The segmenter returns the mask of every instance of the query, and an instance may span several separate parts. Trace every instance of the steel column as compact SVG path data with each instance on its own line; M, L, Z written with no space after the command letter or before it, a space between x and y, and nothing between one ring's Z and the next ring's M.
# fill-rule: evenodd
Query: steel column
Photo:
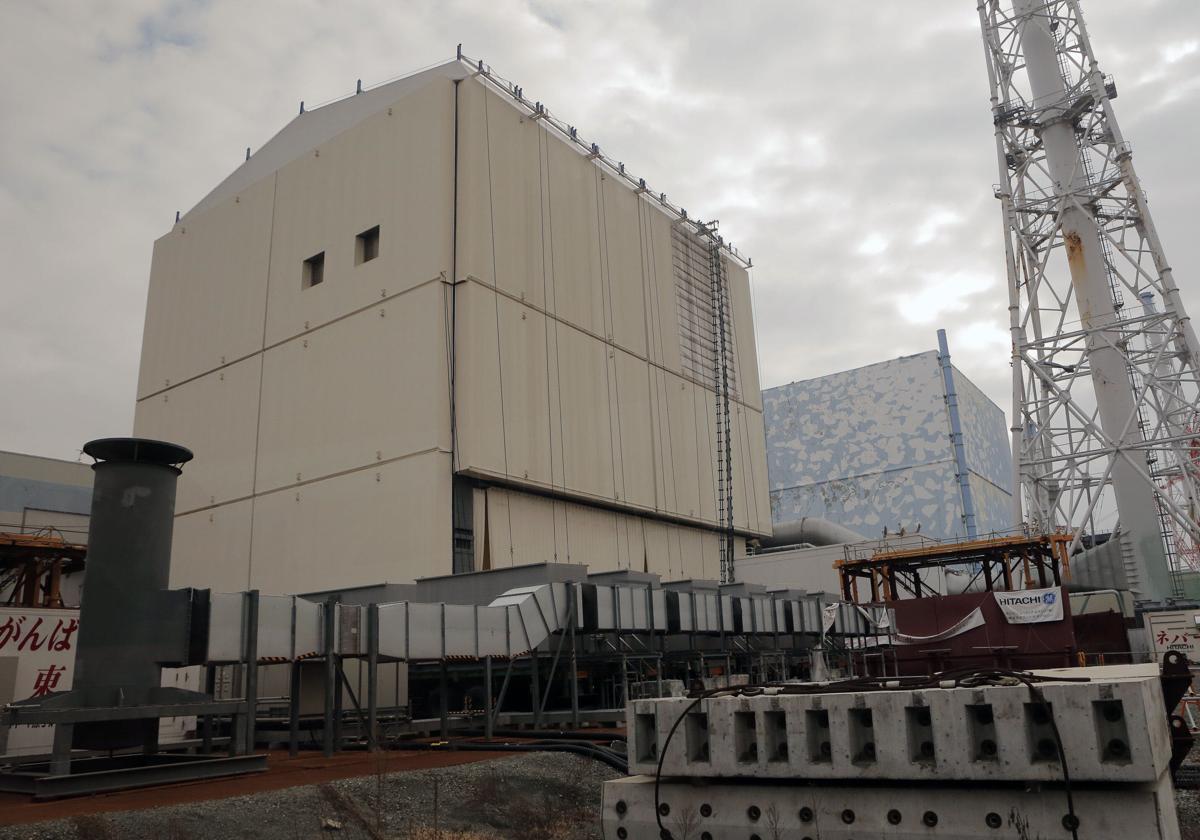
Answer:
M367 730L368 749L376 751L380 745L378 726L378 683L379 609L378 604L370 604L367 610Z

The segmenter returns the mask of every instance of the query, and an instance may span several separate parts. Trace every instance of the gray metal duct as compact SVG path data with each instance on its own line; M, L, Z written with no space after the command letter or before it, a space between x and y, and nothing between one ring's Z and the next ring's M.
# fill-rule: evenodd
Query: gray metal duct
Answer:
M1071 584L1088 589L1129 589L1122 549L1122 538L1115 532L1105 542L1080 552L1070 558L1071 572ZM1135 593L1135 597L1146 597L1143 593Z
M407 601L377 604L379 654L389 659L409 661L523 656L542 645L553 636L567 631L573 618L577 630L584 633L788 635L800 633L819 636L825 627L824 607L837 603L831 635L862 635L873 631L861 609L817 593L771 592L741 584L720 585L706 581L675 582L663 587L650 585L614 585L557 581L511 589L487 605L434 603ZM256 635L259 661L295 661L330 649L343 656L365 656L366 605L315 603L298 596L259 596ZM209 662L239 662L245 645L243 594L212 594L207 657ZM336 635L327 645L323 627L334 626ZM331 607L338 613L329 626L323 618Z
M759 538L760 546L764 548L776 548L795 545L801 543L808 543L819 546L863 542L869 538L843 526L824 519L812 517L804 517L799 520L774 525L772 536Z

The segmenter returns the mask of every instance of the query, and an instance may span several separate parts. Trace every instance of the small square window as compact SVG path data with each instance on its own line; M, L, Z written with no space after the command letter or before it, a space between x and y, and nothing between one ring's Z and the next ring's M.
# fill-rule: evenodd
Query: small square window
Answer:
M303 265L302 282L302 288L308 288L320 284L324 278L324 273L325 253L321 252L305 260Z
M378 225L359 234L356 238L356 264L360 264L374 259L378 256L380 229Z

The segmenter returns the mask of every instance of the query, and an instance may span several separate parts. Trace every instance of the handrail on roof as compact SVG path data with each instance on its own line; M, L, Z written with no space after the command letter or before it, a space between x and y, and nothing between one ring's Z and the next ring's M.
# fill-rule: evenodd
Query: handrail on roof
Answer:
M649 188L645 179L630 174L623 163L606 155L598 144L581 139L576 128L552 114L543 103L526 98L521 87L498 74L481 59L472 59L465 55L460 44L457 50L456 59L472 70L472 75L483 79L527 110L533 119L544 121L553 128L568 142L579 148L585 155L631 186L637 194L646 194L675 216L696 234L707 239L744 268L752 268L752 260L745 256L716 232L717 224L715 220L707 223L690 217L685 209L669 201L664 191L656 193Z

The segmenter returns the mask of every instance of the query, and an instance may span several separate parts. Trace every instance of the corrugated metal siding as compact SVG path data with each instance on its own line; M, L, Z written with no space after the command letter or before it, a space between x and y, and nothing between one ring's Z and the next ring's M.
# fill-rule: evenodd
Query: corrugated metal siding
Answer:
M587 564L591 572L622 570L647 571L671 580L694 578L713 579L718 573L719 539L717 534L683 526L647 520L637 516L493 487L485 491L490 568L548 562Z
M677 233L670 218L495 95L474 84L460 89L460 203L458 316L459 469L465 473L598 500L638 510L673 514L715 526L715 409L711 353L713 340L708 288L693 288L700 279L679 276L678 247L694 258L695 243ZM761 534L769 529L765 458L757 391L733 407L734 509L736 527ZM747 273L727 263L730 298L729 327L734 389L758 382Z

